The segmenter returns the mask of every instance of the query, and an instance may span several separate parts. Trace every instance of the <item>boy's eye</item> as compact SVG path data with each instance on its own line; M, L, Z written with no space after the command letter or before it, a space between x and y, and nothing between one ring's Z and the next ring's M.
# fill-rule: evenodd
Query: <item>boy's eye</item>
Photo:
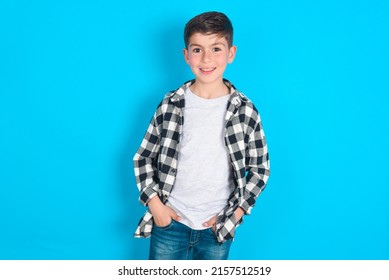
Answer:
M201 49L199 48L194 48L193 51L195 53L200 53L201 51Z
M222 50L220 49L222 48L217 47L213 48L214 53L215 52L218 52Z

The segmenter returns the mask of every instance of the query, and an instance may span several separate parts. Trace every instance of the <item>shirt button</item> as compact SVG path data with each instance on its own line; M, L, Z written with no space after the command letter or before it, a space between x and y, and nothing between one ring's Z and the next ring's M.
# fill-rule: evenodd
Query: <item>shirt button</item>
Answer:
M172 168L174 169L171 169L171 173L174 174L176 173L176 169Z

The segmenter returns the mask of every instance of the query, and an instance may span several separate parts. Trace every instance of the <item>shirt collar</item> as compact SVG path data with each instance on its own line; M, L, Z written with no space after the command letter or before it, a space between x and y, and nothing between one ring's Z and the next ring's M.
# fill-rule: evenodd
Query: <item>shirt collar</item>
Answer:
M235 106L238 107L240 106L242 102L245 102L249 100L242 94L244 93L239 92L231 82L226 79L223 79L223 81L228 88L230 88L230 103ZM171 92L167 95L173 103L182 104L184 104L185 92L186 88L192 84L193 84L195 80L194 79L186 82L180 87L176 90Z

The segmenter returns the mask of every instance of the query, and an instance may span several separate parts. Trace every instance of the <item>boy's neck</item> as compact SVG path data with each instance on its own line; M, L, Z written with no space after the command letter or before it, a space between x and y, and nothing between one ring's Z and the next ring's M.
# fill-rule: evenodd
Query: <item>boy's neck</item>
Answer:
M216 83L208 84L204 84L197 81L196 81L190 86L190 90L195 94L200 97L206 99L211 99L216 98L227 95L230 93L230 89L226 86L222 79L220 82Z

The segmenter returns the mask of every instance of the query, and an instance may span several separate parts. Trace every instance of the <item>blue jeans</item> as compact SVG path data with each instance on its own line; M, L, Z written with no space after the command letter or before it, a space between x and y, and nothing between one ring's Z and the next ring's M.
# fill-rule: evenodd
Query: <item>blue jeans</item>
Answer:
M225 260L228 258L229 250L233 239L227 240L224 244L219 244L213 230L210 228L202 230L194 230L183 224L173 220L168 226L163 227L153 226L150 244L149 260L184 260L188 259L201 260Z

